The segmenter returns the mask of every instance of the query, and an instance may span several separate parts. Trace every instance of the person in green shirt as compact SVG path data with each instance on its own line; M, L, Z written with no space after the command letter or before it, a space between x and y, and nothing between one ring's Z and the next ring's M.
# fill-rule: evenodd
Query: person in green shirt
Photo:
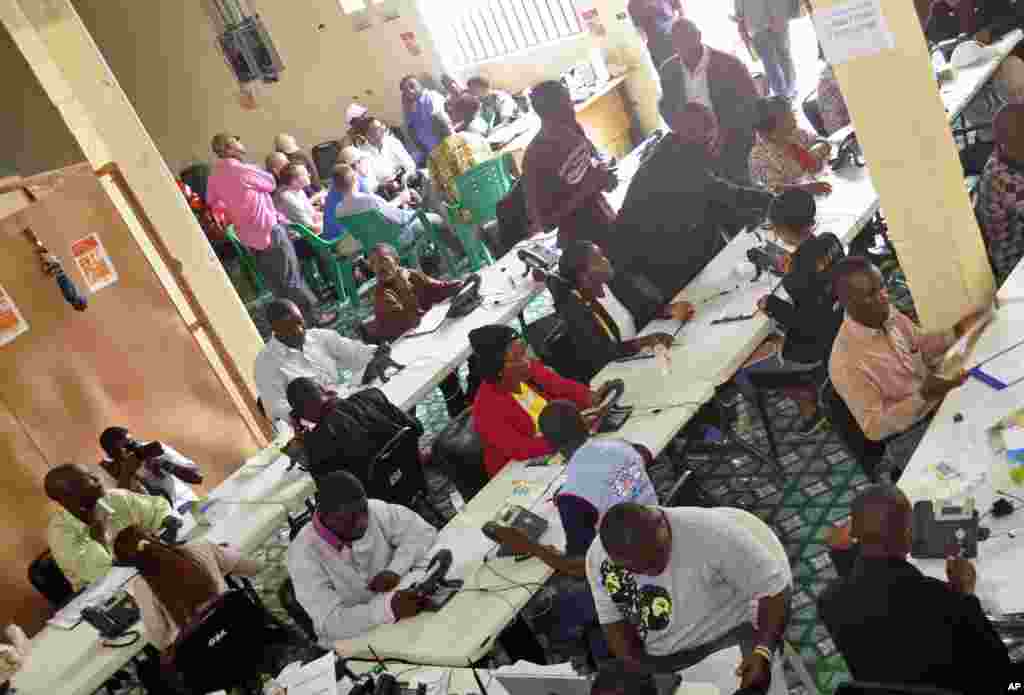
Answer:
M137 494L126 490L105 490L98 476L87 468L77 464L63 464L50 470L43 481L47 496L63 507L50 518L47 534L47 540L55 561L76 591L106 575L113 565L112 541L125 528L133 526L143 532L161 536L164 540L172 540L182 522L172 514L169 503L163 497Z

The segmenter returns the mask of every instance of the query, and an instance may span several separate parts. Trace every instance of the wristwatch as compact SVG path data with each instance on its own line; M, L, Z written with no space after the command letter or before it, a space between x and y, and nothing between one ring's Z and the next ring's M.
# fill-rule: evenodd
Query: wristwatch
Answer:
M768 664L771 664L773 661L773 651L770 647L762 645L758 645L753 649L753 653L758 655L765 659Z

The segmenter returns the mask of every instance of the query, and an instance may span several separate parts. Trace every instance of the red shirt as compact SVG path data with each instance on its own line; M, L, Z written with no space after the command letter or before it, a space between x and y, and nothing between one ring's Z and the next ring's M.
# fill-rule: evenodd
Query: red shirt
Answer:
M511 394L499 388L497 384L484 381L480 385L473 404L473 423L484 445L484 466L489 476L494 477L510 460L523 460L555 453L554 448L543 437L539 436L533 420ZM568 400L574 402L581 410L591 407L591 394L589 386L561 377L538 361L531 361L528 384L546 400Z

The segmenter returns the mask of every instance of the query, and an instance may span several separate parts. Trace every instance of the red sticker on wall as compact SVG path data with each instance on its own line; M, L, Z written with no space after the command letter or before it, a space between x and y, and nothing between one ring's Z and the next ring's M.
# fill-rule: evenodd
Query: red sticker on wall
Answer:
M581 19L588 29L591 34L596 37L604 37L607 33L604 25L596 8L580 11Z
M422 54L422 50L416 38L415 33L411 32L405 32L400 35L401 40L405 45L409 53L413 56L418 56Z

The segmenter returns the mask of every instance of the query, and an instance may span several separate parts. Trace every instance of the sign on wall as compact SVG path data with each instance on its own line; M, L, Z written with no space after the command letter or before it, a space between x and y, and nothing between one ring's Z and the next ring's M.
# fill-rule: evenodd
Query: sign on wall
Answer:
M6 345L22 334L29 330L29 326L11 297L4 288L0 285L0 345Z
M72 243L71 247L74 260L83 276L90 293L94 293L116 283L118 279L117 272L98 235L94 233Z
M881 7L880 0L848 0L836 4L829 8L814 11L812 16L816 31L827 61L833 65L841 64L855 58L873 55L895 48L895 39L889 28Z

